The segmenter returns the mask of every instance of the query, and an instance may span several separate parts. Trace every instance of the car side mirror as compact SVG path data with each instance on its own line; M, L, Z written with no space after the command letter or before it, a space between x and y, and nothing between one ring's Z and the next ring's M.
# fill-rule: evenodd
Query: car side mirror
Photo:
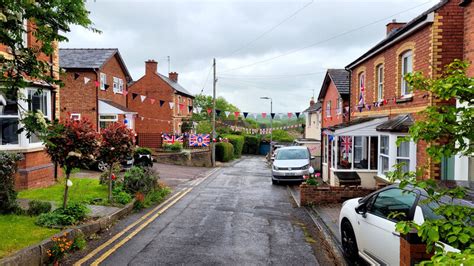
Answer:
M362 203L358 205L355 209L356 213L361 215L365 218L366 217L367 207L365 203Z

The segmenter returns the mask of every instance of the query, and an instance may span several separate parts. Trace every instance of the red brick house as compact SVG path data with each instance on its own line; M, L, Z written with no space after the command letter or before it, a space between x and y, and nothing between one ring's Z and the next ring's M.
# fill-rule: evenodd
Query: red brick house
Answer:
M345 68L351 72L350 122L346 125L332 128L332 157L331 170L337 173L358 175L363 185L368 187L388 182L386 174L397 163L405 163L404 171L414 170L418 167L425 166L424 177L448 179L444 169L430 160L426 153L427 143L421 142L406 142L397 147L396 142L399 137L407 135L408 129L419 116L418 112L431 105L438 104L437 100L428 93L412 90L403 78L405 74L419 70L428 76L435 77L439 75L446 64L463 57L463 34L464 16L458 0L443 0L408 23L389 22L386 29L387 33L385 38ZM330 179L332 184L336 184L340 181L337 175ZM356 163L356 158L362 158L363 163Z
M321 102L322 108L322 113L321 126L323 134L322 148L323 152L322 175L324 180L328 180L330 175L328 166L331 162L330 150L328 147L329 144L328 139L328 135L324 134L325 130L329 127L337 125L349 121L349 104L350 82L349 72L344 69L328 69L325 76L318 98L318 102Z
M145 61L145 75L133 83L129 88L129 92L128 105L130 109L138 113L135 128L138 135L138 145L153 148L157 148L161 146L161 134L166 133L180 134L183 121L191 118L193 109L193 102L194 96L178 83L178 73L174 72L169 73L168 77L158 73L158 62L151 60Z
M28 138L25 132L18 134L17 130L21 128L20 119L22 112L36 110L42 111L46 118L50 120L56 119L59 115L59 91L57 87L38 80L33 81L27 80L29 85L20 92L27 97L29 101L20 100L18 101L9 100L6 95L0 94L0 151L16 152L22 154L24 158L19 164L18 172L16 176L15 185L17 189L24 189L38 187L43 187L54 183L59 170L51 161L44 149L44 145L34 136ZM25 27L28 33L23 36L24 45L27 47L38 47L40 44L33 33L34 31L34 25L29 21L25 21ZM58 54L56 45L55 50L52 56L47 56L40 54L37 58L52 65L52 74L57 78L57 74L59 70ZM0 44L0 54L6 58L12 58L11 52L8 47ZM36 92L41 88L42 90L41 95Z
M132 79L120 54L118 49L60 49L60 67L65 70L65 74L61 77L65 85L61 90L61 120L69 116L75 119L88 118L97 129L104 128L110 123L117 122L122 122L127 124L129 128L134 129L135 113L127 108L128 84Z

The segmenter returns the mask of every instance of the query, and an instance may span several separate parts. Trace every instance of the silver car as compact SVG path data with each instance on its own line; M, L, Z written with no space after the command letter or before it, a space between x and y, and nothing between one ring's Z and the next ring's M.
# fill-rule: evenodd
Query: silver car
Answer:
M279 148L272 165L272 183L275 184L279 183L281 181L303 181L305 175L309 175L310 169L311 156L309 151L307 147L301 146L293 146L287 147Z

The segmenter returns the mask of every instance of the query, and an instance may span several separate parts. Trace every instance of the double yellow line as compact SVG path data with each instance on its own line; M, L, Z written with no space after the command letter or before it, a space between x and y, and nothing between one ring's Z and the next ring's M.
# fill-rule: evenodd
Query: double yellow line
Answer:
M217 168L209 173L202 179L196 179L191 182L189 188L183 189L147 213L141 217L136 221L128 226L123 230L107 241L105 242L80 260L75 263L74 266L79 266L83 264L95 256L122 236L140 223L143 222L142 224L121 240L112 247L110 248L94 261L90 265L98 265L102 262L119 248L131 239L159 216L172 206L201 183L207 178L218 170ZM152 216L149 218L147 217Z

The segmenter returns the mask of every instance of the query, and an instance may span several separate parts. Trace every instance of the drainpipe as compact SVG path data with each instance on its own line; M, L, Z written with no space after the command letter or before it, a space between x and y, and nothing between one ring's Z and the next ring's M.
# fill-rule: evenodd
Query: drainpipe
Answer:
M349 106L348 121L352 120L351 119L351 110L352 112L351 107L352 109L351 102L351 91L352 85L351 87L352 83L352 70L346 67L345 70L349 72Z
M98 111L99 103L98 104L99 97L99 88L95 87L96 97L96 116L96 129L99 133L100 126L99 128L99 109ZM100 74L99 73L99 69L94 69L94 71L96 74L96 81L99 81L100 83L100 77L99 79Z
M54 93L52 89L51 93L52 99L52 120L53 122L56 118L56 100L57 94L55 90ZM50 77L54 79L54 75L53 70L54 72L53 54L51 54L50 57L50 63L51 61L50 70ZM58 165L55 161L54 166L54 177L55 181L58 181Z

